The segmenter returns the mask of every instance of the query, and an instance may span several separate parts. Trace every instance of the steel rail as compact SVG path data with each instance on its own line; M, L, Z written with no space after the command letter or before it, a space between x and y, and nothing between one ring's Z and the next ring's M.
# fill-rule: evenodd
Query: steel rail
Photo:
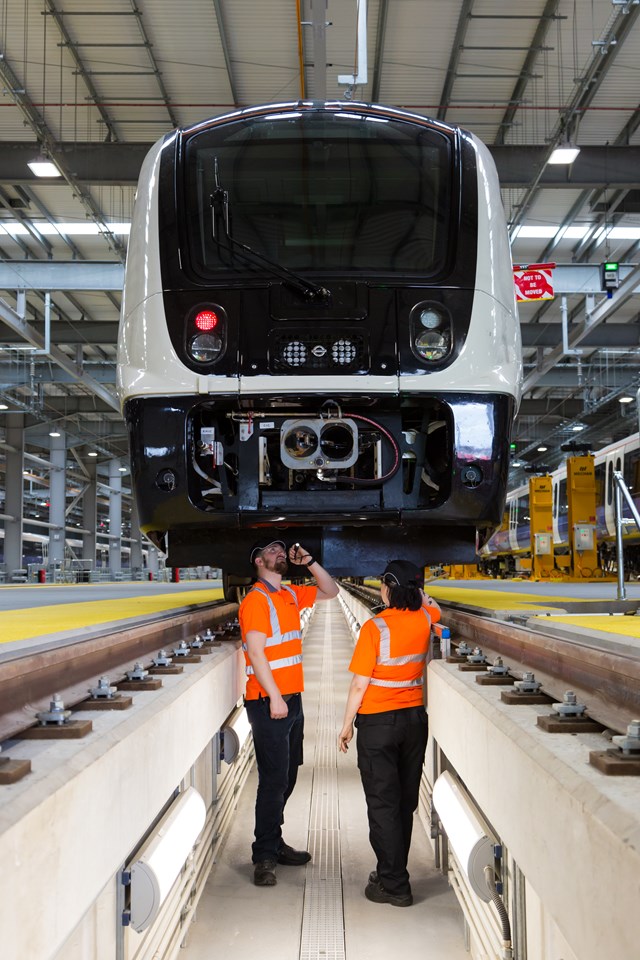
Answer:
M151 619L115 630L111 628L91 637L37 651L32 650L0 663L0 741L11 739L35 723L35 712L48 709L53 693L59 693L68 708L87 698L89 685L103 675L109 675L113 683L119 681L136 661L143 661L163 648L174 646L198 633L225 621L237 612L237 605L218 601L188 611Z
M640 716L640 657L611 649L616 639L612 634L610 646L599 642L598 637L567 639L507 622L489 619L447 607L446 622L451 627L453 641L466 640L469 645L478 646L487 654L494 653L501 656L506 664L517 674L531 670L542 684L542 690L561 701L565 692L570 689L576 693L580 702L585 703L590 717L603 725L624 734L630 721Z
M569 639L545 631L542 623L539 630L504 620L494 619L438 601L443 611L443 619L450 628L454 646L464 639L471 647L480 647L489 660L500 655L518 680L526 670L534 672L536 679L542 683L542 691L562 702L565 691L572 689L586 706L590 717L608 728L624 733L629 722L640 717L640 654L620 650L625 638L612 635L608 642L597 637L579 636ZM379 592L370 588L343 583L344 587L355 593L365 602L379 601Z

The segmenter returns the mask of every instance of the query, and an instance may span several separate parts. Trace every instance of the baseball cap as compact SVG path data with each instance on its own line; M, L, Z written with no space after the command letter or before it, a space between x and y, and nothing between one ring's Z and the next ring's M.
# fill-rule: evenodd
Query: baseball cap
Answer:
M266 538L263 538L255 543L251 549L249 558L251 563L253 563L256 556L264 550L273 545L280 545L286 554L286 544L281 540L274 540Z
M396 584L403 586L416 586L422 589L424 582L424 571L409 561L397 559L390 561L380 579L388 585Z

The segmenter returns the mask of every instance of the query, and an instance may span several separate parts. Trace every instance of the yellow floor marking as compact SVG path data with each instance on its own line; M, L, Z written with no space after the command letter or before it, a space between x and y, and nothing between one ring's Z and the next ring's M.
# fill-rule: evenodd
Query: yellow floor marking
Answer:
M222 595L221 587L209 590L196 590L173 594L162 594L151 597L136 597L117 600L70 603L2 612L2 631L0 642L8 642L79 629L108 622L117 621L192 605L199 605L221 599Z
M576 602L576 598L562 597L558 595L534 595L523 592L513 592L456 587L428 586L428 594L438 600L468 603L475 606L493 609L523 609L539 607L546 607L551 603L567 602L566 603Z
M561 617L563 616L536 617L536 620L542 620L554 624L567 624L579 630L597 631L636 638L640 638L640 617L619 615L613 616L604 615L600 616L595 616L583 615L585 616Z

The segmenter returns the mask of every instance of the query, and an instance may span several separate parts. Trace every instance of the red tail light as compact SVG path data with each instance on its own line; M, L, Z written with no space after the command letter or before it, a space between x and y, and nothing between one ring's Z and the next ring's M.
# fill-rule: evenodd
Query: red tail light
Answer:
M196 315L194 323L196 328L201 331L211 331L219 324L219 317L214 311L208 310L203 310Z

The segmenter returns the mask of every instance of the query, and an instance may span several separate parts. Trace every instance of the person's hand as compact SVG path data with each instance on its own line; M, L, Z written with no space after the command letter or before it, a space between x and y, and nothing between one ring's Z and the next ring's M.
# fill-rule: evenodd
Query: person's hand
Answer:
M289 548L289 561L294 564L302 566L308 566L309 564L314 562L312 556L307 549L297 542Z
M282 719L288 717L288 706L280 694L276 697L270 697L270 717L273 719Z
M348 746L353 737L353 724L347 724L342 729L338 737L338 748L341 752L346 753L348 752Z

